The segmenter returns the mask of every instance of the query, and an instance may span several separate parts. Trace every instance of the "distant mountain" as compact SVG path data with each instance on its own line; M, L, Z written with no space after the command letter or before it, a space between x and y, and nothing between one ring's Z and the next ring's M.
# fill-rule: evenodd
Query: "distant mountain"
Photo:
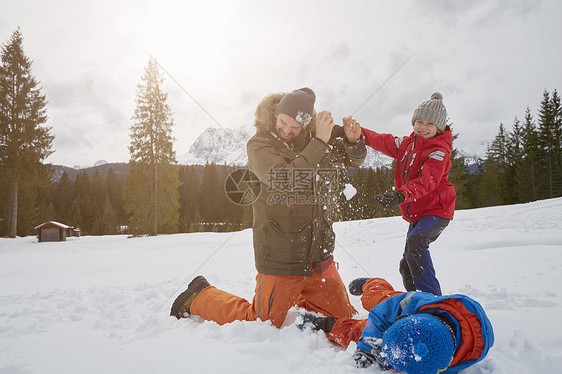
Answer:
M90 177L94 175L96 170L101 177L106 176L111 167L114 171L119 182L124 185L126 181L128 173L129 167L129 163L108 163L104 161L103 163L97 162L96 166L88 167L84 167L77 169L64 166L60 165L51 165L51 169L53 170L53 180L59 181L65 171L70 179L70 180L74 180L79 173L84 172Z
M373 169L380 168L390 169L392 165L393 159L367 146L367 155L365 160L361 166L363 168L369 168L369 167Z
M246 144L253 134L244 129L233 130L229 129L207 128L193 143L187 153L177 157L179 164L194 165L204 165L208 163L223 164L241 166L245 166L248 162L246 150ZM367 147L367 157L362 166L366 168L370 167L375 168L379 167L390 168L392 159Z
M94 167L101 166L107 164L107 161L103 160L98 160L100 161L95 162L93 166ZM74 165L72 168L72 169L79 170L90 168L92 166L88 166Z
M465 163L469 170L469 173L472 174L476 173L478 170L479 164L483 162L484 160L480 157L476 155L467 155L463 154L462 156L464 157Z
M204 165L209 162L218 165L247 166L246 142L254 135L247 129L242 128L234 130L229 129L207 128L191 145L188 152L177 157L179 165ZM104 160L100 160L90 167L75 166L74 168L58 165L51 165L54 172L53 180L58 181L65 171L72 181L79 172L86 172L90 177L97 171L103 178L112 167L119 181L125 184L129 167L129 163L108 163ZM361 167L366 168L390 168L393 160L367 146L367 157ZM463 155L471 174L477 171L479 162L483 159L475 155Z
M179 164L192 165L204 165L208 163L222 164L243 166L247 164L246 144L252 135L247 130L243 129L233 130L229 129L207 128L192 144L187 153L177 157Z
M97 161L94 165L94 167L100 166L108 164L107 161L103 160L101 160Z

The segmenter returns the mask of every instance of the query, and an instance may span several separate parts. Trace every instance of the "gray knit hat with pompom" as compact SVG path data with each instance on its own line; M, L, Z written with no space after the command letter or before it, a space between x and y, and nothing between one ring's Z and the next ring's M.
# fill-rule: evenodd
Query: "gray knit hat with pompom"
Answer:
M435 92L431 97L431 99L426 101L419 105L417 109L414 111L412 119L412 126L416 119L423 119L433 123L442 133L446 127L447 114L445 106L443 104L443 97L441 93Z

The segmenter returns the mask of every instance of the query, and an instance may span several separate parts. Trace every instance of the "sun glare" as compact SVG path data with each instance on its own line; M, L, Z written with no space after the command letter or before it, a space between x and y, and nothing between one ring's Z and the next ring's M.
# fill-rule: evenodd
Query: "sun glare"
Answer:
M172 8L160 4L151 6L148 11L145 28L146 42L145 51L160 61L174 67L192 67L202 71L211 69L219 61L219 44L221 40L220 35L225 32L225 16L228 10L228 2L204 1L194 2L190 1L186 3L180 2Z

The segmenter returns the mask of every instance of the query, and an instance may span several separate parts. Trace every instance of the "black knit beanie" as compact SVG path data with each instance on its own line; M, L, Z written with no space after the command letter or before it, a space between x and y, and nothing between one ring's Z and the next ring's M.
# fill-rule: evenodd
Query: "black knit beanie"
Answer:
M309 124L312 119L313 113L314 112L315 94L311 88L304 87L286 94L277 105L274 113L277 114L283 113L288 115L294 119L304 128Z

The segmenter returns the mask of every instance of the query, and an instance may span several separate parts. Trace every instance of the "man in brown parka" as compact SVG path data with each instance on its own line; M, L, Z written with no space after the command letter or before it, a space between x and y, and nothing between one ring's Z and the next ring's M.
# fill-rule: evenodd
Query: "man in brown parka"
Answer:
M172 307L171 314L179 319L187 313L197 315L222 325L236 320L270 320L273 325L281 327L290 308L295 305L336 318L350 318L354 311L333 259L335 236L332 226L333 218L331 190L339 167L360 167L366 156L366 147L359 127L352 124L344 128L343 138L332 139L334 124L331 113L325 110L316 115L314 110L315 94L311 89L305 87L286 94L271 94L262 100L255 113L256 134L247 142L248 166L261 182L261 193L253 203L253 237L255 261L257 272L255 294L252 302L217 289L209 284L204 277L198 276L189 284L188 289L178 296Z

